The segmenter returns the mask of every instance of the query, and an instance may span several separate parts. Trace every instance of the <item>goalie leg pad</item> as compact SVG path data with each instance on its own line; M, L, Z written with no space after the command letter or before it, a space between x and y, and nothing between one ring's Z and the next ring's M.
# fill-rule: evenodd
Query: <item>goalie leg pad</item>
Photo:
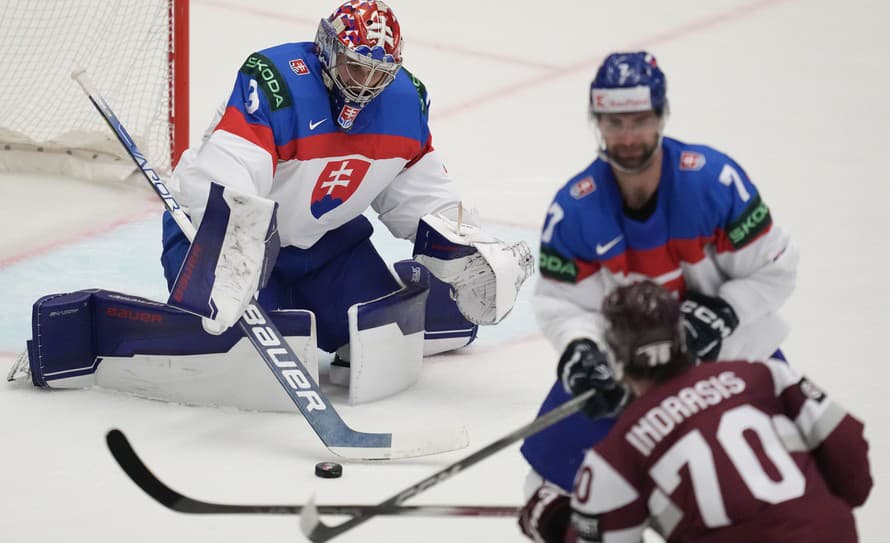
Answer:
M402 283L408 285L421 283L430 285L425 310L424 340L423 355L428 356L464 347L473 342L477 337L478 326L467 320L457 306L453 289L450 285L436 278L421 264L413 260L407 260L394 263L394 268Z
M349 353L350 359L349 382L349 400L352 405L378 400L404 390L414 384L420 376L423 355L425 310L429 286L429 275L427 270L412 261L405 261L394 264L399 275L413 278L402 289L381 298L351 306L348 311L350 334Z
M238 327L218 336L205 334L199 318L157 302L103 290L88 290L71 293L44 296L34 304L32 326L33 339L27 343L32 382L37 386L53 388L81 388L97 385L146 397L199 405L228 405L247 409L291 411L297 410L261 360L251 360L258 357ZM269 312L272 318L316 382L318 378L314 315L308 311L289 310Z
M425 315L425 329L424 356L429 356L464 347L473 342L476 338L479 326L466 319L460 311L454 299L454 292L451 286L430 274L429 279L430 286ZM414 266L423 266L418 263Z

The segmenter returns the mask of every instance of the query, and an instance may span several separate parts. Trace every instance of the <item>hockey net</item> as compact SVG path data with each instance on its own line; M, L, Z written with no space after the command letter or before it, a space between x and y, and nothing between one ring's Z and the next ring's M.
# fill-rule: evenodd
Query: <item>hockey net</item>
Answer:
M154 168L165 176L188 142L188 0L74 0L56 1L6 0L0 4L0 49L7 60L0 86L0 171L58 173L89 179L123 179L136 170L134 164L101 117L70 76L75 68L85 68Z

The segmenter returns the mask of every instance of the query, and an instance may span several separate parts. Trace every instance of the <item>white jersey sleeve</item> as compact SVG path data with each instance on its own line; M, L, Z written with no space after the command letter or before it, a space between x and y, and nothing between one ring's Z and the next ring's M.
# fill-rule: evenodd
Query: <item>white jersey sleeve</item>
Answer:
M406 166L372 202L372 207L393 235L399 238L413 240L417 230L419 218L425 215L456 207L460 200L454 189L454 184L447 172L439 155L433 148L413 163Z
M183 154L173 176L172 187L178 194L179 203L187 208L193 223L197 225L201 222L209 193L211 180L219 184L246 193L268 198L273 176L272 165L272 158L266 150L241 137L219 129L212 133L199 150L195 151L190 149Z
M799 256L799 250L786 231L774 222L769 231L746 246L734 251L718 252L715 258L717 265L731 278L719 287L718 295L726 300L734 309L739 319L739 325L744 326L759 320L768 314L777 312L791 294L795 286Z
M562 353L571 341L578 338L588 338L598 342L602 345L604 325L600 311L600 307L607 290L603 273L597 272L574 284L557 281L540 276L533 299L536 319L540 328L557 352Z

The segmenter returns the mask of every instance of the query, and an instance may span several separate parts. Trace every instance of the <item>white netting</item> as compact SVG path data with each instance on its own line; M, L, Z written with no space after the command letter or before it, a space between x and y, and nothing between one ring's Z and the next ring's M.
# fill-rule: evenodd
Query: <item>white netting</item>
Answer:
M0 52L5 60L3 74L0 78L0 171L46 171L54 169L49 163L78 161L92 163L88 166L60 167L67 173L90 178L94 169L133 171L132 162L89 100L69 75L76 68L85 68L99 90L156 170L169 173L171 165L169 121L171 103L169 50L170 32L169 0L3 0L0 4Z

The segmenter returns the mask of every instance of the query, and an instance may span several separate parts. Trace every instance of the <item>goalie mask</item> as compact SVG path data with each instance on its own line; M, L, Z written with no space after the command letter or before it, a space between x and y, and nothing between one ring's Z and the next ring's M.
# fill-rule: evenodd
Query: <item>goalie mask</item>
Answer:
M625 374L632 378L649 378L659 381L675 374L693 363L687 352L682 324L679 302L671 293L656 283L646 280L635 284L616 288L603 300L602 313L607 322L605 337L611 351L616 377L620 378Z
M393 12L384 2L371 0L352 0L343 4L329 17L320 21L315 42L318 55L324 70L323 79L331 94L338 125L344 131L351 129L357 116L366 105L383 91L395 78L402 64L400 26Z

